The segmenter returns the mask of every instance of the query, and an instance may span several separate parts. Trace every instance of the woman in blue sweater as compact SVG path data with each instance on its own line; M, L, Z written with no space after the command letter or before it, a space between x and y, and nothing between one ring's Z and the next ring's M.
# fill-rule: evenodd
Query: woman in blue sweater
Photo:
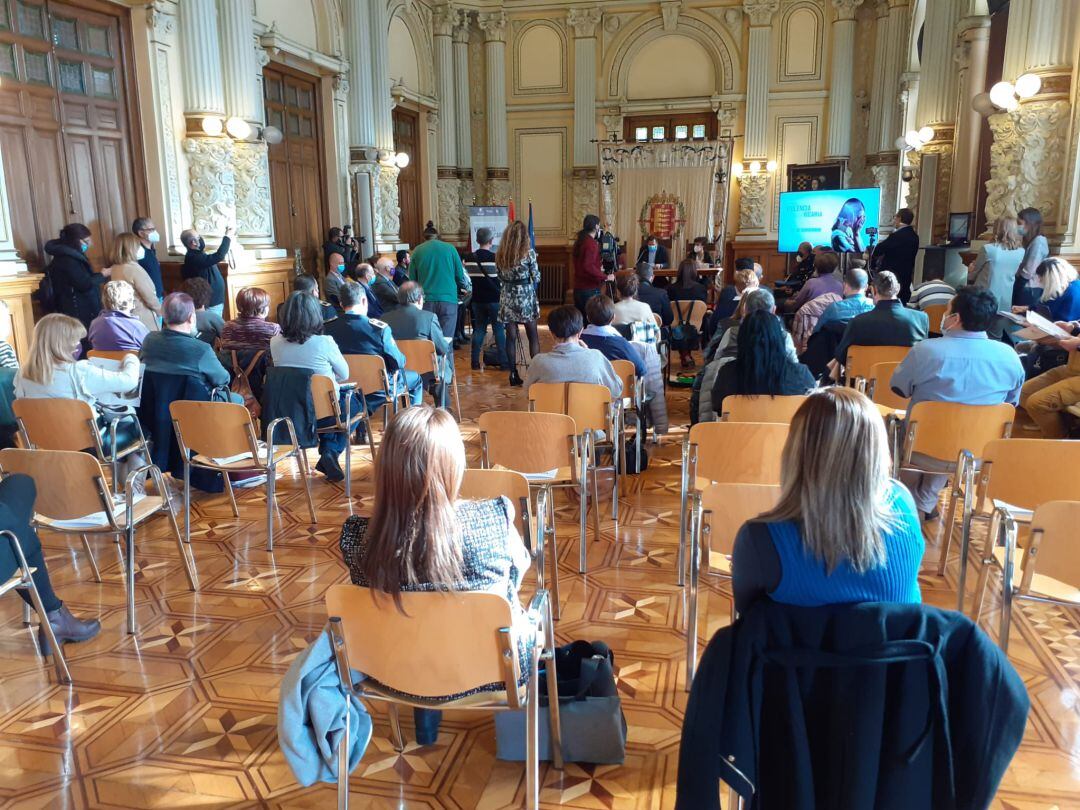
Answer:
M743 526L736 537L732 564L735 607L740 614L754 600L766 595L777 602L805 606L871 601L916 603L922 601L917 578L925 544L914 502L904 486L889 476L889 450L884 422L870 399L850 388L833 387L815 393L796 411L782 457L782 493L777 507Z

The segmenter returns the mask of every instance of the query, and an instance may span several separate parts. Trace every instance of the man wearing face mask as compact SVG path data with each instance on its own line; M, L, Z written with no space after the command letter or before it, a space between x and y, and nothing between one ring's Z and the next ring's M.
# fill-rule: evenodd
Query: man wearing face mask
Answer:
M86 254L92 243L91 231L82 223L70 223L60 231L59 238L45 243L44 250L52 259L45 271L52 284L53 300L44 302L57 312L77 318L86 328L101 310L100 288L109 279L110 271L95 272Z
M143 249L143 255L138 260L138 264L144 269L154 285L158 301L162 301L165 293L163 283L162 273L159 260L156 254L156 246L160 240L160 234L152 220L145 217L135 219L132 225L132 233L138 238Z
M211 285L211 300L207 309L223 317L226 288L224 279L217 265L224 260L230 249L232 236L236 231L230 225L225 230L221 243L217 251L211 254L204 253L205 241L195 229L185 230L181 235L181 242L187 250L181 273L183 279L201 278Z
M192 298L187 293L175 292L166 296L163 303L163 327L161 331L151 333L145 338L140 351L140 358L148 371L159 373L199 378L208 388L228 385L232 376L222 365L211 346L196 336L196 308ZM230 401L242 403L242 398L237 394L229 392Z
M897 368L890 381L891 389L900 396L910 398L909 414L916 403L924 401L952 402L974 405L1018 404L1025 377L1024 369L1015 351L1004 343L988 338L987 331L995 320L997 311L996 299L989 291L971 286L960 287L940 322L942 337L924 340L913 346L905 359ZM937 518L938 497L947 480L947 475L904 473L901 478L909 488L925 520ZM955 469L954 459L944 461L941 469ZM934 466L934 460L918 459L919 466Z

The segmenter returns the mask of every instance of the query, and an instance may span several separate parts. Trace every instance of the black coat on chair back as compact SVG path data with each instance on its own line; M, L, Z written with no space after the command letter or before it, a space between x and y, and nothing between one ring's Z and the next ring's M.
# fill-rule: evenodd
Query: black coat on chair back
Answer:
M145 370L143 379L138 416L143 432L151 447L151 461L163 472L169 472L178 483L183 480L183 460L174 430L169 406L175 401L210 401L212 392L201 379L193 376L170 374ZM191 485L206 492L218 493L224 491L224 484L220 474L203 469L193 468L191 472Z

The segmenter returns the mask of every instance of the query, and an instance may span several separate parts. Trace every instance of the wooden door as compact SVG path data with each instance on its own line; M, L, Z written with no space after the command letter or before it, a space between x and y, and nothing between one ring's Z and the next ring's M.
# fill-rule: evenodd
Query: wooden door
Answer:
M269 146L270 179L276 243L291 254L298 248L301 252L305 269L309 271L320 269L320 250L327 228L322 180L323 176L319 101L316 80L278 65L268 65L264 70L264 97L267 124L279 128L284 136L282 142Z
M83 221L94 235L89 257L95 266L105 265L115 235L128 229L134 217L145 214L144 169L131 120L136 108L130 95L129 28L125 10L96 0L0 0L0 132L16 248L32 268L45 264L42 247L66 222Z
M400 214L400 236L402 241L414 246L422 242L422 211L420 177L421 179L419 115L415 112L399 107L393 110L394 147L396 152L404 152L409 156L410 162L399 174L398 183Z

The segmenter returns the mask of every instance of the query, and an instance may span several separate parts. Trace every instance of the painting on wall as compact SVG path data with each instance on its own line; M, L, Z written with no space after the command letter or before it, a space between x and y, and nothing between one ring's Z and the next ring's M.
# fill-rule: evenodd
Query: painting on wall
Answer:
M846 164L842 161L799 165L793 164L787 166L787 191L803 191L836 190L846 188Z

